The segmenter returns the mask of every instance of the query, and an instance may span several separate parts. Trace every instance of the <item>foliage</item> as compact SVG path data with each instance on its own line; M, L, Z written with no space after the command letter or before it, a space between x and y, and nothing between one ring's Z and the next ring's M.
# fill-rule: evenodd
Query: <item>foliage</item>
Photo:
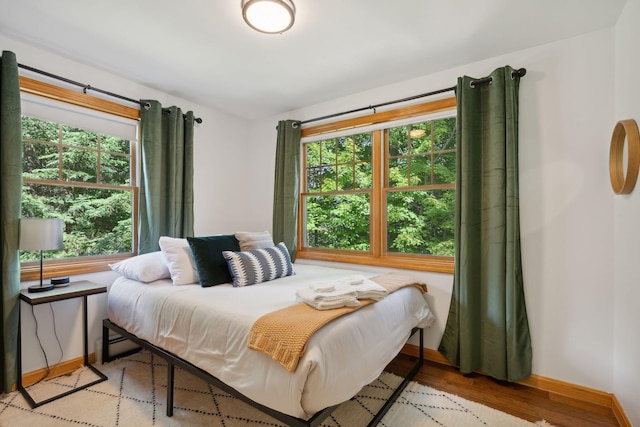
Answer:
M456 155L456 118L449 118L390 128L385 132L387 165L385 171L387 185L382 187L384 208L380 216L386 218L387 252L454 256L454 222ZM306 244L310 247L367 251L370 247L370 226L373 179L372 152L372 133L360 133L305 144L307 160L306 194L303 198L306 215Z
M130 183L130 142L117 137L102 135L86 130L23 116L22 121L23 143L23 171L22 216L38 218L60 218L64 220L64 250L46 253L46 258L60 258L132 252L132 211L133 201L131 189L126 188ZM38 252L22 251L21 261L40 259Z

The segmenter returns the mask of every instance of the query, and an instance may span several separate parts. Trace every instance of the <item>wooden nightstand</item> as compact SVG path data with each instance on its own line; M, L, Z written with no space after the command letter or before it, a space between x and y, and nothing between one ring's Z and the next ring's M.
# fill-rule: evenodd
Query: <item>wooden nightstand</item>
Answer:
M39 402L35 402L26 389L22 386L21 335L21 327L19 320L18 330L17 366L18 370L17 387L28 402L32 408L40 406L80 390L84 389L101 382L107 380L107 377L95 367L89 363L88 350L87 313L87 296L103 293L107 291L106 286L101 285L88 281L78 281L71 283L65 287L55 288L49 291L37 293L29 293L26 288L20 291L20 300L32 306L47 303L82 297L83 303L83 321L84 365L93 371L99 378L96 380ZM19 301L19 318L20 320L20 308L21 304Z

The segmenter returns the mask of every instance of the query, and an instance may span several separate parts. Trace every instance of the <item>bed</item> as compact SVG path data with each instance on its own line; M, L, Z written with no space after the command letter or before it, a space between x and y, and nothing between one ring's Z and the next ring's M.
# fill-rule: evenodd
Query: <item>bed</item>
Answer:
M354 274L374 275L356 271L301 264L295 264L295 274L246 287L234 287L230 283L205 288L197 284L175 286L169 278L146 283L120 276L109 288L107 318L103 323L103 362L112 359L108 347L108 330L112 330L165 357L170 363L167 414L172 415L173 366L179 366L208 380L290 425L317 425L333 408L357 394L362 387L376 379L389 362L396 356L413 333L419 331L422 345L422 329L433 324L433 316L421 291L415 287L401 288L375 303L359 309L324 326L311 337L294 371L290 372L267 354L248 348L247 339L252 326L263 315L296 304L295 290L323 280L331 280Z

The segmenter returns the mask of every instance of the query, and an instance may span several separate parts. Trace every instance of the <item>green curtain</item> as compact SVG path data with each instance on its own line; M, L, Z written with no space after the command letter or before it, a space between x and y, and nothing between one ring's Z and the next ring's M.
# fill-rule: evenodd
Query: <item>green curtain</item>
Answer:
M0 229L2 244L0 249L2 257L0 294L2 302L0 307L2 336L0 344L0 380L4 392L9 392L17 378L17 341L19 320L18 315L18 298L20 286L20 265L18 248L19 240L19 228L22 188L22 150L20 93L17 61L14 52L3 51L0 61L0 205L1 218Z
M141 165L139 192L139 243L138 252L142 254L159 250L159 236L184 237L193 236L194 230L193 195L193 158L194 114L190 111L184 115L180 109L174 106L163 109L159 102L151 100L141 100L142 106L140 115L141 137L140 145Z
M457 90L457 150L455 260L454 282L448 318L439 351L463 372L479 371L501 380L514 381L528 377L531 373L531 347L523 284L520 242L518 152L518 98L519 78L509 66L495 70L491 75L492 83L472 86L473 79L465 76L458 79Z
M278 122L277 131L277 138L273 210L272 236L275 242L284 242L289 250L292 260L295 261L297 241L297 228L300 166L301 132L299 121L287 120Z

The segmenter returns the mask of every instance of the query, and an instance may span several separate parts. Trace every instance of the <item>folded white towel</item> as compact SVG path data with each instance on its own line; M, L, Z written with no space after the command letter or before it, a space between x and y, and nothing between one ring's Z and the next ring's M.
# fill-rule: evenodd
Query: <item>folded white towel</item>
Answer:
M346 307L356 307L360 305L360 302L355 298L345 298L347 299L332 301L321 301L317 302L302 300L299 302L303 302L312 307L318 310L326 310L339 308Z
M345 306L354 307L359 305L358 299L367 299L380 300L388 295L388 291L383 287L361 275L353 275L330 281L314 283L305 288L300 288L296 290L297 301L304 302L313 307L320 310L339 308Z
M333 309L347 306L352 307L358 306L360 304L356 297L356 293L354 290L346 289L330 291L330 292L319 293L309 288L301 288L296 290L297 301L306 303L312 307L320 310Z
M342 300L348 298L357 298L357 293L355 289L346 288L336 289L331 291L325 292L317 292L309 288L300 288L296 290L296 294L298 298L308 301L316 302L325 301L323 302L333 301L337 301Z
M319 283L314 283L309 286L309 288L316 292L320 293L334 291L335 289L335 284L331 282L323 282Z
M340 285L336 286L336 290L341 289L351 289L356 291L358 299L370 299L379 300L387 296L388 292L385 288L365 277L360 275L354 275L339 279Z

